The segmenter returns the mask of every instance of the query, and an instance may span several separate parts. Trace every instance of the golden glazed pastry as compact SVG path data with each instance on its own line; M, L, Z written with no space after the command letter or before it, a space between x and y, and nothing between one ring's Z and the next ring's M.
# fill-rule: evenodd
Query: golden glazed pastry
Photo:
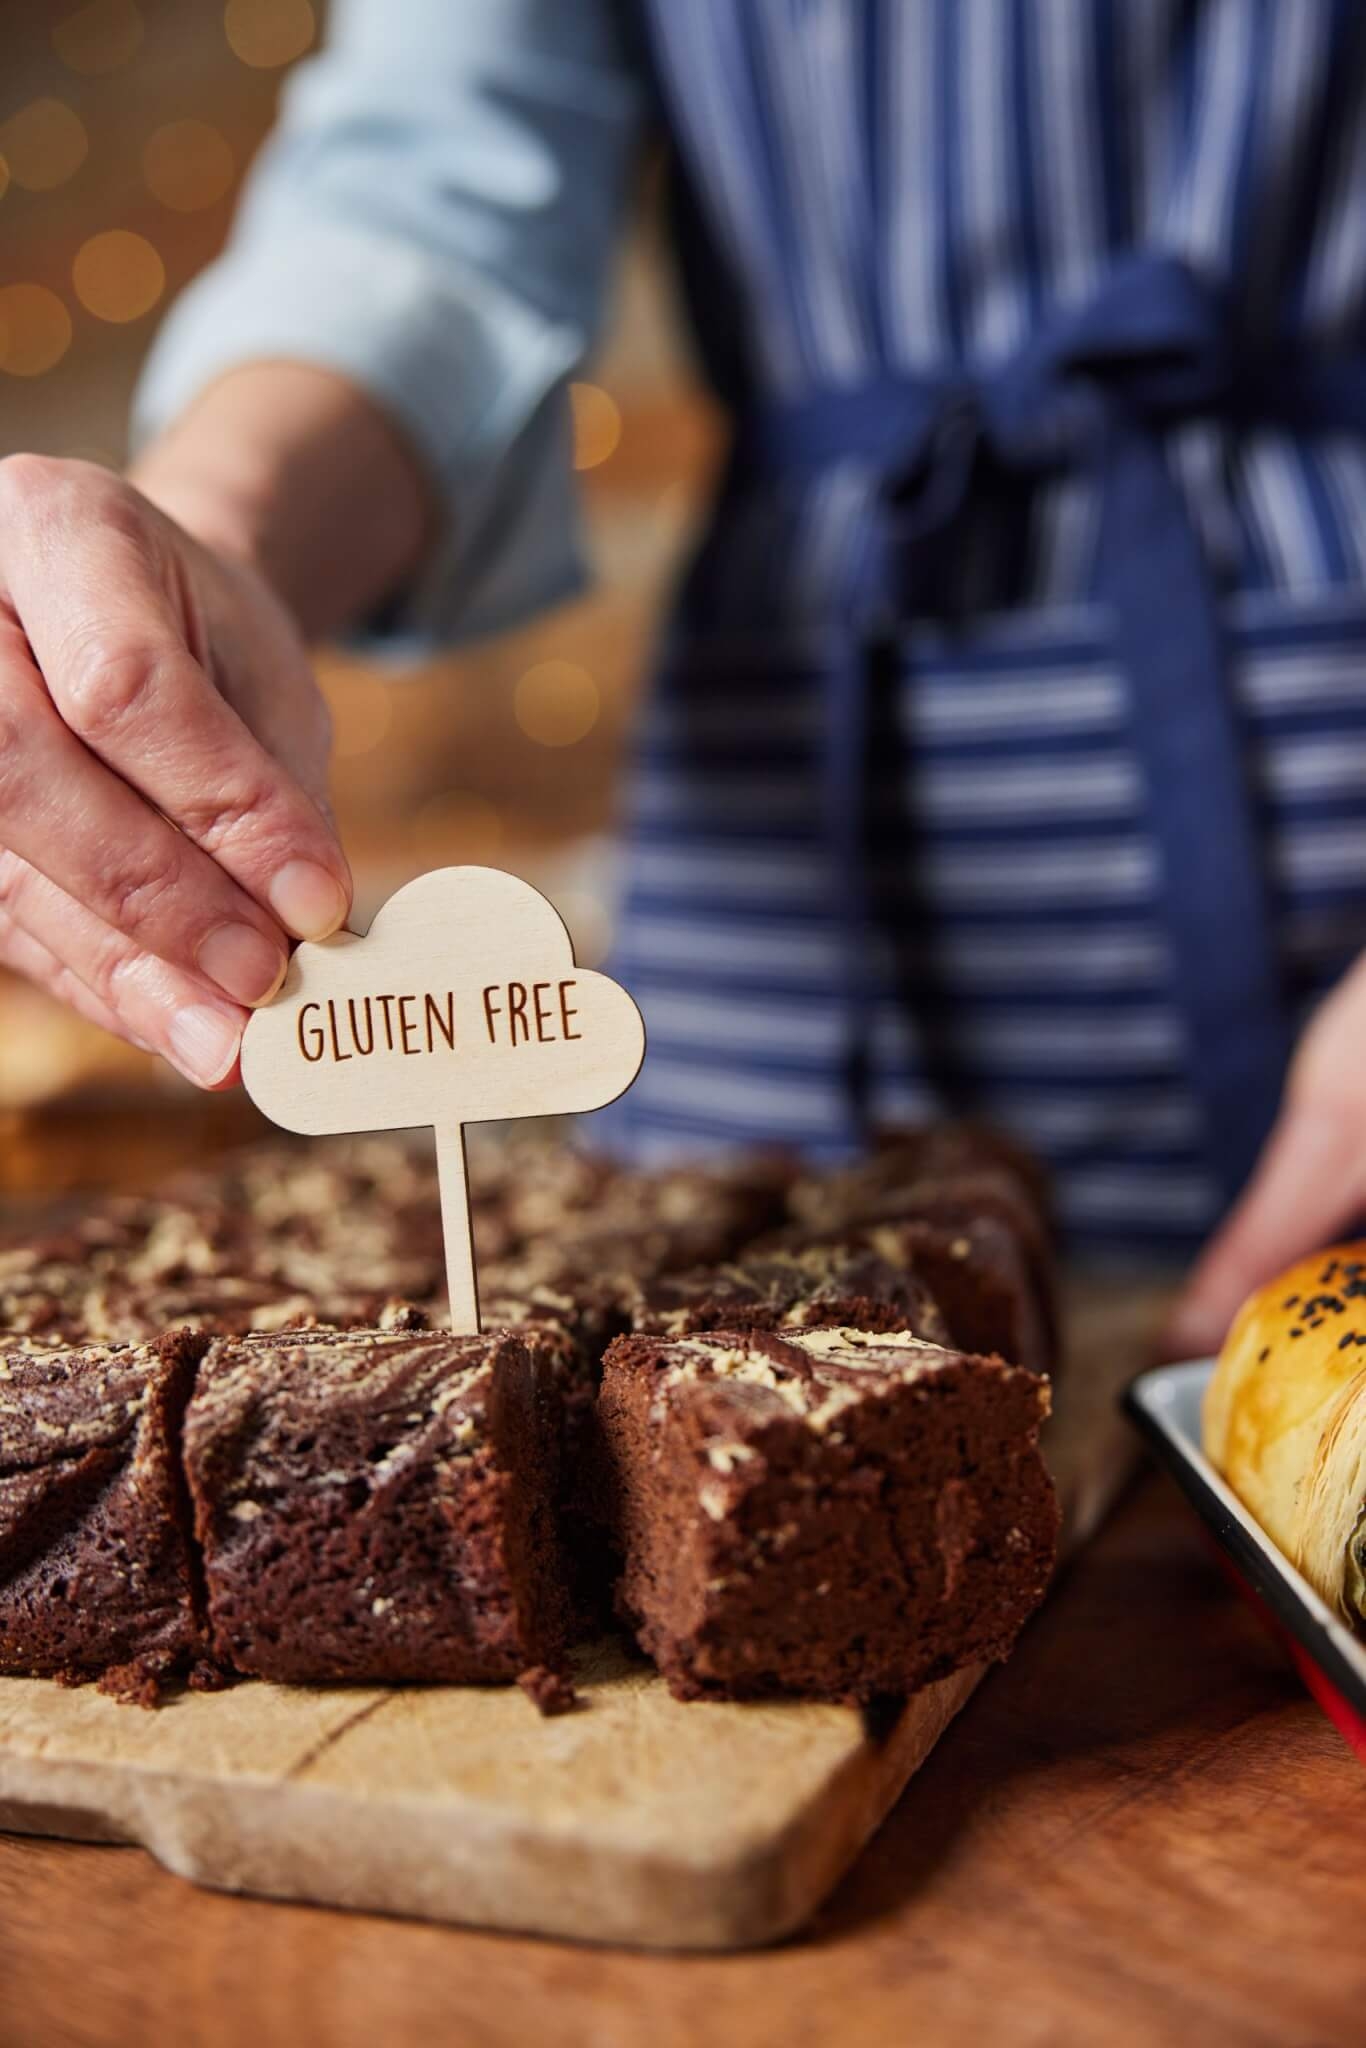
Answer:
M1268 1534L1329 1604L1359 1628L1366 1626L1366 1240L1309 1256L1245 1302L1225 1343L1203 1405L1203 1437L1205 1453Z

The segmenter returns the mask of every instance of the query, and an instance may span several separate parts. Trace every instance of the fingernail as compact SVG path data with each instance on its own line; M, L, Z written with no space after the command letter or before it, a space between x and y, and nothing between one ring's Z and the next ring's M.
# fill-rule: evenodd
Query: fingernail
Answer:
M327 937L341 926L347 913L347 899L341 887L330 873L317 864L306 861L291 861L280 870L269 885L268 896L271 906L283 924L299 938L316 940Z
M251 1006L266 1002L278 989L288 966L285 954L259 931L242 923L229 923L212 931L198 950L197 963L201 971L235 1001Z
M241 1038L241 1028L236 1018L208 1005L192 1005L177 1010L171 1020L168 1033L172 1055L176 1064L186 1076L200 1086L210 1086L223 1079L237 1057Z

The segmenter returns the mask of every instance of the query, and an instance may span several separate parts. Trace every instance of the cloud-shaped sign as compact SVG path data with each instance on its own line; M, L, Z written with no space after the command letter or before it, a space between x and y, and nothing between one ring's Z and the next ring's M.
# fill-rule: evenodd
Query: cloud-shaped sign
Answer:
M644 1024L630 995L609 977L576 966L568 932L551 903L520 878L480 866L434 870L403 887L381 908L365 937L346 932L298 947L279 995L248 1021L240 1061L246 1090L269 1118L291 1131L314 1134L433 1125L437 1135L454 1322L476 1328L461 1129L470 1122L595 1109L617 1098L636 1078L644 1055Z

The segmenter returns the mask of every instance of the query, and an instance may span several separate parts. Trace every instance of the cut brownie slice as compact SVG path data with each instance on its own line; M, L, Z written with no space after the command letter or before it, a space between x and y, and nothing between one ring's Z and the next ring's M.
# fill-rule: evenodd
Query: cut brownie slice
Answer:
M212 1639L219 1655L240 1671L287 1682L499 1681L562 1659L567 1617L565 1577L555 1513L561 1398L553 1350L529 1332L492 1331L481 1336L330 1333L217 1340L206 1354L186 1420L185 1455L206 1584Z
M730 1264L662 1278L641 1287L632 1315L632 1328L640 1334L681 1335L718 1329L770 1329L850 1326L871 1331L908 1331L935 1342L947 1342L949 1331L929 1288L905 1260L892 1263L869 1244L818 1244L779 1246L745 1256Z
M795 1333L728 1332L671 1340L635 1336L615 1342L606 1359L600 1415L612 1472L614 1520L623 1561L618 1604L679 1698L744 1697L779 1692L861 1702L883 1693L903 1694L966 1665L1004 1656L1046 1587L1056 1548L1058 1504L1038 1450L1038 1432L1048 1408L1048 1384L1027 1371L901 1336L836 1330Z
M187 1673L203 1653L203 1637L196 1610L188 1511L180 1469L180 1433L202 1340L180 1332L143 1347L7 1352L0 1360L0 1672L99 1681L106 1690L151 1703L162 1680Z

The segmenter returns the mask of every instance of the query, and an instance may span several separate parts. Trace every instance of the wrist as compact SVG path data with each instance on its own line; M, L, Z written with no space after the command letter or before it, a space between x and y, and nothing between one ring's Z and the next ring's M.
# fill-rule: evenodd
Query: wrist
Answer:
M207 389L131 469L131 481L162 511L208 549L250 565L269 584L309 640L342 630L388 594L421 556L436 516L424 474L401 434L361 391L333 373L299 363L262 363L231 372Z
M173 448L157 444L129 468L128 479L152 505L201 546L215 554L249 566L272 583L267 558L268 496L240 467L235 472L218 463L208 464L201 456L188 463L177 458Z

